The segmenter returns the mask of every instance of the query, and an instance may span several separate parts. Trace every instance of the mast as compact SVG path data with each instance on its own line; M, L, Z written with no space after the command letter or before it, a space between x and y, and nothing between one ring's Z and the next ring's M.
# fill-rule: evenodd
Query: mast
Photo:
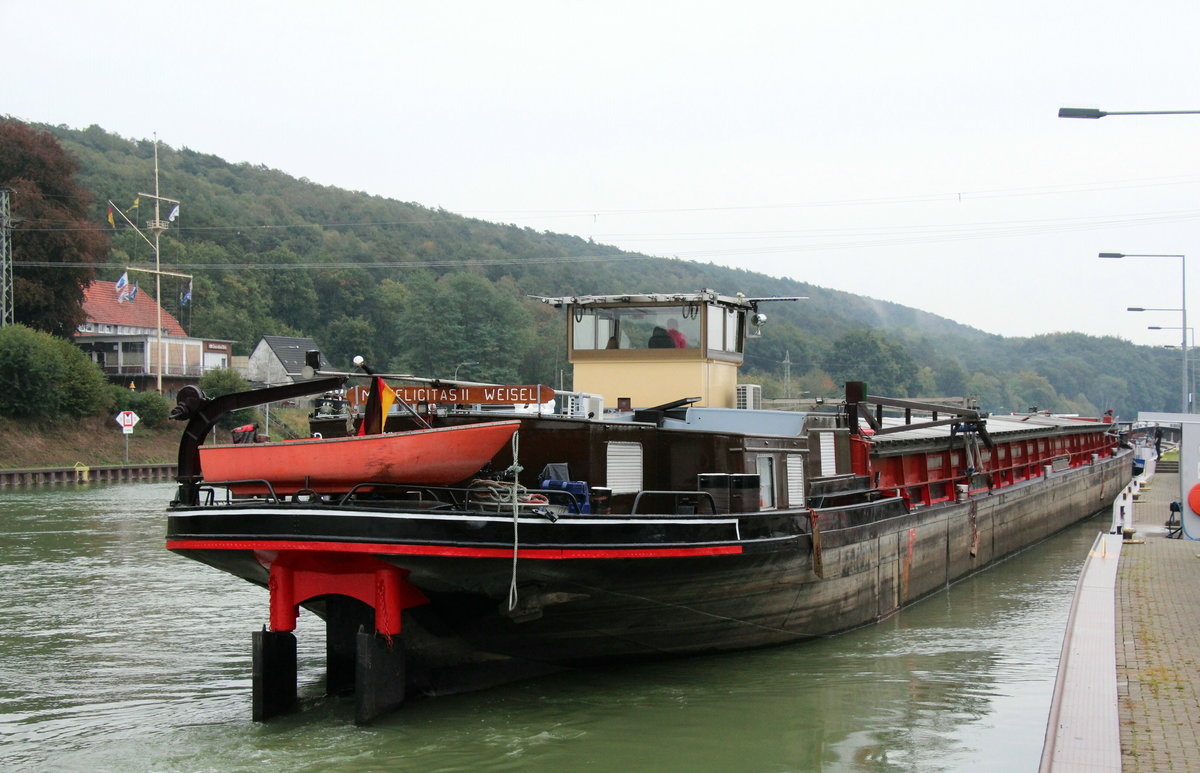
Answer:
M166 275L192 279L191 275L161 271L160 252L160 235L169 228L171 223L178 214L180 202L174 199L163 197L159 194L158 140L155 133L154 144L154 194L139 192L137 198L146 197L154 200L154 218L147 222L147 227L154 235L152 243L136 224L110 199L108 203L135 232L153 248L155 264L154 269L127 267L125 271L137 271L155 274L156 332L156 387L158 392L162 394L162 382L165 356L163 347L162 324L161 275ZM161 205L163 201L174 206L166 221L161 219Z
M153 194L139 193L139 197L146 196L154 200L154 218L146 225L154 237L153 246L155 262L156 339L156 386L158 393L162 393L162 383L165 355L163 346L162 327L161 279L160 252L160 238L162 233L167 230L177 214L180 201L159 196L159 187L158 141L155 133L154 142L154 179L155 185ZM161 220L161 205L164 202L176 205L167 221Z

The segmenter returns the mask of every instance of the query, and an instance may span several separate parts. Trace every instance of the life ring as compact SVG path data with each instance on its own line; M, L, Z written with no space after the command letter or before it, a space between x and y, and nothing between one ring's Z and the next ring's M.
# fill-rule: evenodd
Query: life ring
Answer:
M1187 497L1187 504L1193 512L1200 513L1200 484L1195 484L1189 491Z

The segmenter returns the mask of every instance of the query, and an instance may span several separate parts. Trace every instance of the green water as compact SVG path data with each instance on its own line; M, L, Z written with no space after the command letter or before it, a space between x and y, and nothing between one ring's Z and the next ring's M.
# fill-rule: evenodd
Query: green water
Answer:
M267 592L164 551L164 507L174 488L168 484L0 490L0 768L10 770L229 771L237 770L324 771L1001 771L1036 770L1069 603L1083 559L1102 522L1089 521L876 625L816 643L740 654L562 674L473 694L414 701L367 729L353 726L353 700L322 698L323 627L305 612L299 626L301 712L262 725L250 721L250 633L267 622Z

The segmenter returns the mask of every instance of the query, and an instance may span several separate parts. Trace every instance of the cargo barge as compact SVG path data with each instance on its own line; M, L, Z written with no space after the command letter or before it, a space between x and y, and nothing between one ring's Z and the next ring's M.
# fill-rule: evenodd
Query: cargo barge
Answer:
M366 723L417 693L437 695L549 669L780 645L833 634L884 619L907 605L1108 506L1130 477L1131 465L1110 416L1087 420L1046 415L989 416L973 408L871 396L861 382L849 382L844 403L816 413L755 409L736 380L746 341L762 326L761 299L702 292L665 295L580 296L540 299L565 310L574 392L556 392L544 386L499 387L396 376L372 376L372 396L357 423L344 422L344 434L396 436L510 420L516 429L485 464L452 485L422 479L420 468L325 480L298 455L285 486L237 464L218 475L205 473L200 449L219 416L231 409L339 389L351 374L316 374L307 382L208 399L194 389L182 392L174 416L189 423L180 449L178 494L167 515L168 549L268 589L267 626L253 633L253 717L259 721L289 710L296 704L295 622L302 607L326 621L327 691L355 693L356 721Z

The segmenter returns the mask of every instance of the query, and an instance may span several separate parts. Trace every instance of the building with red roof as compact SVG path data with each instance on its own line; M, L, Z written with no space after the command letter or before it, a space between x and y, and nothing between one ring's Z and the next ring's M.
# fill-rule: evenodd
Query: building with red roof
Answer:
M74 342L96 362L110 378L122 384L132 384L141 389L155 389L161 372L164 393L172 393L185 384L194 383L209 369L232 367L232 341L191 338L176 318L165 309L161 310L161 343L158 333L160 307L147 292L120 290L111 282L93 282L84 289L83 309L87 320L80 325L73 338Z

